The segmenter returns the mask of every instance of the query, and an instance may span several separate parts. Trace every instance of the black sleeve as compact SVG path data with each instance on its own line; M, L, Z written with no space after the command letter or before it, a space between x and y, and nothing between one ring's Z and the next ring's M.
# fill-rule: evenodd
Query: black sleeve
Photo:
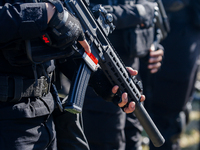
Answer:
M113 9L114 23L118 29L126 28L130 27L134 27L138 25L144 24L147 27L152 25L153 23L154 12L154 8L149 6L150 5L144 5L138 4L134 6L127 5L123 5L113 6Z
M117 29L129 28L130 27L135 27L138 25L144 24L146 28L153 25L154 11L155 3L149 2L144 2L146 3L131 5L133 6L125 4L123 5L109 6L112 14L114 18L114 24L115 24Z
M142 20L138 12L136 7L134 6L123 5L120 5L116 6L112 6L113 10L112 14L114 18L114 24L118 30L119 29L126 28L135 26L142 23Z
M29 39L37 37L41 35L41 32L47 28L47 12L46 8L45 3L26 3L22 4L18 3L12 4L6 3L2 6L0 6L0 33L0 43L3 43L8 42L12 40L20 38L25 39Z

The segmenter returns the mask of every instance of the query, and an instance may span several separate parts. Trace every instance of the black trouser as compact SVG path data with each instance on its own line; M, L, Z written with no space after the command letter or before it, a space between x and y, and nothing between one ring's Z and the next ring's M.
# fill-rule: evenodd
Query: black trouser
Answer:
M73 114L69 112L65 112L61 113L58 109L54 111L54 119L57 137L57 142L58 150L67 150L65 149L74 150L89 150L89 147L85 136L83 132L82 125L82 114Z
M47 116L43 116L41 117L32 118L14 119L4 120L0 120L0 149L3 150L55 150L57 149L56 144L56 138L55 129L52 117L51 115L47 120Z
M124 112L118 113L101 112L92 110L84 110L83 112L84 124L84 128L85 134L88 140L89 145L91 150L141 150L141 126L136 118L130 114L128 117ZM139 129L135 126L139 125Z

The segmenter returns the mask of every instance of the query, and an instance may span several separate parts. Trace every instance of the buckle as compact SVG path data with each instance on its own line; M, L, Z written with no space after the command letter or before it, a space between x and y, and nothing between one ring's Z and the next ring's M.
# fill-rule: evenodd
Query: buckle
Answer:
M44 78L43 80L42 78L41 87L42 91L41 95L42 97L47 95L49 91L49 89L50 85L49 87L50 83L48 83L46 78Z

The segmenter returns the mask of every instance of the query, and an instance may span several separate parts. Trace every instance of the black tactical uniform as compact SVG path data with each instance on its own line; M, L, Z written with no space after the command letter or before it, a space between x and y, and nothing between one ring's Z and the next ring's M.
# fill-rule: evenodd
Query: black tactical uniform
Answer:
M57 106L54 101L50 86L53 81L52 75L55 69L55 64L54 60L48 59L48 57L35 57L38 61L45 61L42 63L38 63L38 64L31 62L27 55L27 47L30 41L32 50L36 50L38 56L40 56L46 51L50 52L51 51L58 52L58 49L52 48L48 46L42 41L41 36L47 28L47 12L45 3L23 3L26 1L12 0L1 0L0 3L0 67L0 150L25 149L36 149L40 150L49 149L57 150L55 125L54 124L52 113ZM76 118L68 117L70 119L62 123L64 124L70 122L75 122ZM71 72L65 67L65 76ZM59 60L56 64L56 66L59 66ZM59 118L55 121L59 122Z
M186 124L187 116L183 111L186 111L187 105L185 105L193 99L193 95L194 85L198 68L197 60L199 59L200 49L200 26L199 22L200 8L200 0L163 0L163 3L167 12L170 22L171 30L168 36L162 43L165 49L165 56L163 60L163 64L159 72L153 76L151 84L151 88L147 88L147 92L146 94L148 101L144 104L148 104L148 110L152 112L152 116L161 133L162 133L166 141L164 145L159 148L154 147L151 143L150 148L152 150L179 150L180 148L179 142L180 138L180 134L183 130Z
M33 88L35 81L31 62L28 59L25 52L25 41L21 39L35 38L35 37L39 36L40 32L46 28L47 28L47 16L45 4L43 3L33 5L25 4L20 5L19 1L15 4L15 8L9 3L13 3L16 1L0 1L0 16L1 20L0 25L1 28L0 33L0 64L1 68L0 85L1 89L0 94L0 149L37 149L37 147L33 147L33 143L44 149L48 147L55 148L56 144L55 137L55 132L51 114L55 108L55 104L51 94L49 91L48 83L42 71L43 70L42 66L38 67L38 87ZM46 73L50 75L53 71L55 67L53 61L49 61L43 64L43 66ZM43 91L39 86L45 86L46 91ZM29 138L35 134L39 135L33 139ZM34 22L27 21L34 18ZM28 23L31 28L26 28ZM24 9L27 7L31 8L28 10ZM40 143L41 139L45 142ZM40 97L42 98L36 98L33 96ZM26 143L26 147L22 147ZM30 86L30 89L26 88ZM37 133L43 133L41 135ZM22 14L18 13L22 12Z
M122 110L110 103L104 101L93 92L92 89L88 88L84 105L83 115L84 129L87 140L88 138L89 145L92 150L113 150L115 149L120 150L129 149L137 150L141 149L141 136L142 128L139 122L136 117L132 114L126 115ZM136 1L132 0L94 0L90 2L94 5L97 4L103 4L108 11L111 12L114 17L114 25L116 25L116 29L109 37L110 41L117 51L124 62L127 66L131 66L137 70L138 68L138 56L134 50L136 42L136 36L135 29L143 23L148 30L153 34L152 31L154 11L154 5L135 5ZM148 51L150 47L149 43L152 44L153 42L153 38L149 38L147 43L143 43L146 47L145 51ZM146 10L146 14L144 16L144 12L140 12L140 6Z

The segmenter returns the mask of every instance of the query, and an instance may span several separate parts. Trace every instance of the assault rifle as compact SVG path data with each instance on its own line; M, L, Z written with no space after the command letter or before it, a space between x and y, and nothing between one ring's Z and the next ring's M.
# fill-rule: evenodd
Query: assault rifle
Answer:
M96 71L99 66L103 71L112 85L118 85L121 92L128 92L128 101L133 101L137 104L134 112L144 129L153 143L156 147L160 147L165 141L163 137L160 133L156 126L140 101L141 96L140 91L139 81L131 77L122 61L107 38L108 34L112 31L114 27L112 23L112 18L100 4L96 9L95 18L93 13L89 10L89 0L65 0L64 5L68 10L78 18L82 26L86 36L86 38L91 48L91 53L87 54L83 49L79 49L75 48L78 53L82 56L83 61L80 65L76 77L73 82L66 104L64 108L66 110L73 113L81 113L86 90L90 76L92 71Z

